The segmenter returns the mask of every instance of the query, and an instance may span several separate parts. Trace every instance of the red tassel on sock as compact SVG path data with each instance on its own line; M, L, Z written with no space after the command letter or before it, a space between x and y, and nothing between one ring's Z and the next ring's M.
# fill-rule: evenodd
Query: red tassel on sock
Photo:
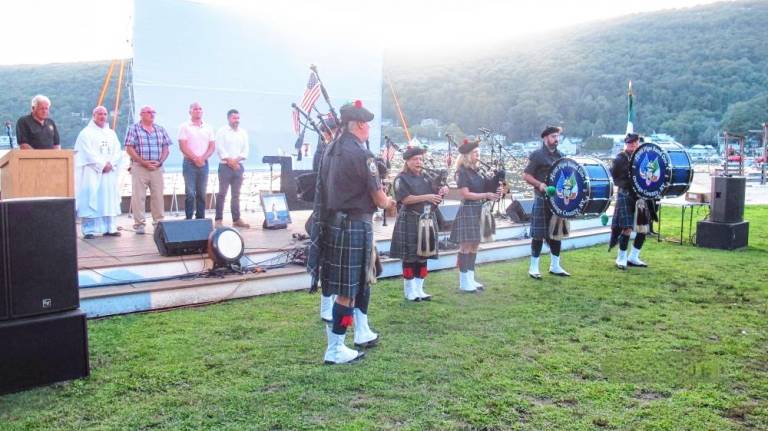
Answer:
M428 273L428 269L426 264L422 266L420 266L419 271L418 278L424 279L427 277Z
M403 276L404 278L409 280L414 278L414 271L412 267L408 266L403 268Z
M349 327L353 325L353 315L347 315L343 316L340 322L341 326L346 328Z

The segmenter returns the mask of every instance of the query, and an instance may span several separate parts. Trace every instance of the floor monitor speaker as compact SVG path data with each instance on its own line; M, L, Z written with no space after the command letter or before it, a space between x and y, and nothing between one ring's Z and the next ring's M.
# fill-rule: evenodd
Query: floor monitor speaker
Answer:
M211 219L193 219L189 220L159 221L155 229L154 236L154 240L160 254L164 256L173 256L204 253L207 248L208 238L213 229L213 225Z

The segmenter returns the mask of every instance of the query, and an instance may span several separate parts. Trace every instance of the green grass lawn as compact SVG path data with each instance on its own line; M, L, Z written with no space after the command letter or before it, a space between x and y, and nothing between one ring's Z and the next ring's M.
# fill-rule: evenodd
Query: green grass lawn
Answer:
M191 309L123 316L90 322L91 378L0 397L0 430L63 429L439 429L562 429L701 430L768 429L768 234L768 206L747 207L746 218L752 222L749 249L735 252L711 250L648 240L642 256L652 267L621 272L614 268L615 251L608 254L605 246L563 252L563 266L574 275L566 279L547 276L540 283L527 277L528 259L480 266L476 274L489 288L480 295L458 294L456 269L431 274L425 289L435 297L431 303L405 303L400 279L385 280L374 286L370 317L372 327L381 334L382 341L360 363L338 366L321 365L326 338L317 313L318 296L300 292L273 295ZM666 208L665 234L679 228L679 209Z

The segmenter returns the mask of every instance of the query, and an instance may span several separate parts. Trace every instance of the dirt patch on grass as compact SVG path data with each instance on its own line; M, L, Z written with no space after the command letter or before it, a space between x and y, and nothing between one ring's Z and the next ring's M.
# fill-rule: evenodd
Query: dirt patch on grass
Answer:
M638 399L641 403L645 404L664 399L668 398L670 394L668 394L647 389L641 389L636 391L632 398Z

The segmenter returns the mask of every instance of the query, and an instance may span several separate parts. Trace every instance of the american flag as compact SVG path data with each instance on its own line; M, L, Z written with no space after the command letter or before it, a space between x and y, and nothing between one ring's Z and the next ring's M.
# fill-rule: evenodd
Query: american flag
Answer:
M318 98L321 92L320 83L315 73L311 71L309 78L304 94L298 106L299 108L308 113L314 105ZM292 113L293 126L295 133L299 134L300 128L299 113L293 108Z

